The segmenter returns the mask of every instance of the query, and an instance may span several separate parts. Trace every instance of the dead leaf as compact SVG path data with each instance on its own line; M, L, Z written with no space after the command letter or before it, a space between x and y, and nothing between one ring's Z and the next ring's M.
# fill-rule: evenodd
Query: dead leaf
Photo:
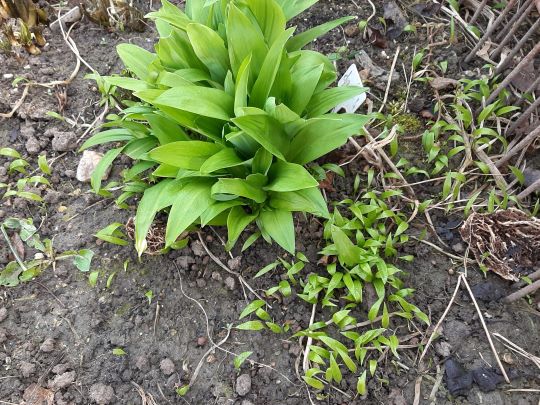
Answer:
M419 114L421 117L426 119L433 120L436 118L434 114L431 111L427 110L422 110Z
M54 393L50 390L46 389L42 387L37 384L32 384L26 388L23 395L24 405L54 405Z
M374 28L368 27L367 30L367 38L369 43L375 46L380 48L385 49L388 47L388 42L386 38L379 30Z
M418 15L425 17L431 17L435 15L440 11L442 7L442 3L437 2L433 1L429 1L431 2L426 2L413 5L411 8L412 11Z
M326 173L326 178L319 183L319 188L330 192L334 192L336 191L334 187L333 186L333 182L335 175L334 173L330 171Z
M534 59L530 59L532 60L522 68L512 80L511 83L516 87L522 92L524 92L529 89L530 86L532 86L536 78L538 77L534 67Z
M440 90L445 89L449 87L456 87L458 83L458 81L454 79L441 77L437 77L433 79L430 82L431 87L437 90Z

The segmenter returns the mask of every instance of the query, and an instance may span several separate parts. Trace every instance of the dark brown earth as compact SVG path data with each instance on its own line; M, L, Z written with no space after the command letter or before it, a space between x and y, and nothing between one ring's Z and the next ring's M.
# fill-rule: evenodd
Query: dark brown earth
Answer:
M234 354L252 350L251 359L272 367L244 364L240 372L233 370L233 356L218 349L204 362L195 385L183 399L175 393L175 388L188 383L200 359L208 349L205 315L199 306L185 296L181 290L201 304L208 317L211 336L216 343L225 336L227 325L235 323L246 303L240 284L207 256L194 233L188 248L161 256L137 258L133 248L98 243L93 234L112 222L125 222L134 210L118 210L112 200L95 196L86 185L73 178L80 156L75 145L66 153L53 150L48 134L55 131L72 132L78 138L102 111L93 82L84 79L85 67L67 88L67 103L63 115L77 123L74 127L45 115L49 111L59 111L54 89L34 87L13 118L0 121L0 147L15 147L36 167L37 153L44 152L53 159L52 189L42 191L47 203L40 205L17 199L1 199L0 220L8 217L33 218L41 236L52 238L56 252L85 248L95 251L92 269L101 271L97 285L91 288L85 275L68 262L59 262L34 280L14 288L0 287L0 308L6 308L6 317L0 315L0 404L22 404L24 392L35 383L54 394L54 404L144 404L135 384L158 404L309 404L305 386L296 378L295 363L302 350L296 339L263 332L233 331L223 347ZM420 387L420 404L538 404L538 393L510 392L509 388L539 388L540 378L534 364L495 343L513 377L512 385L500 385L495 391L484 393L476 386L462 397L451 398L444 381L434 389L443 373L445 360L450 356L468 368L497 366L473 305L465 291L461 291L444 324L442 334L430 351ZM490 291L486 301L478 300L489 328L538 356L540 344L538 296L510 305L500 304L500 297L511 291L511 286L490 273L485 277L475 268L467 269L470 285ZM327 398L316 403L339 404L412 404L419 371L415 362L422 348L402 349L400 362L386 355L374 378L370 379L367 397L361 398L355 395L356 377L346 377L337 390L329 389ZM400 249L417 257L413 264L403 265L405 285L417 290L412 301L436 322L446 307L457 281L460 264L422 244L410 243ZM74 69L75 59L58 32L45 32L49 42L42 55L19 60L0 54L0 111L8 112L22 93L22 86L13 89L11 82L19 76L39 82L66 79ZM149 27L144 33L110 32L84 20L70 33L84 59L104 76L122 69L114 50L118 43L129 42L151 49L157 34ZM338 29L316 42L315 47L328 54L345 45L345 58L337 63L342 74L356 51L363 49L382 67L389 70L397 45L402 46L399 62L409 66L414 50L427 44L425 30L419 29L416 36L404 33L384 51L363 41L359 35L348 37ZM238 269L255 289L263 290L277 284L281 275L275 272L256 280L251 279L257 270L284 253L276 247L258 242L245 253L232 252L240 261ZM322 1L296 21L300 30L346 14L366 19L372 11L367 1ZM292 330L308 327L311 308L294 296L274 303L271 313L277 323L289 322ZM312 263L317 263L321 240L321 227L314 219L297 216L297 250L305 253ZM443 214L434 218L436 230L458 255L464 254L458 232L461 216L447 217ZM336 179L334 201L351 196L354 175L364 172L366 162L360 160L346 167L346 179ZM458 79L463 68L458 63L466 48L462 45L436 48L433 57L449 61L449 72ZM226 263L228 259L217 237L226 237L223 229L201 231L211 251ZM423 330L423 326L394 322L390 325L400 337ZM251 376L251 387L244 397L235 392L239 373ZM414 88L410 99L428 107L432 99L423 87ZM6 244L0 238L0 267L11 260ZM116 163L110 179L117 179L122 168L129 167L128 159ZM419 234L427 225L418 219L412 232ZM405 86L402 73L393 93L399 93ZM302 274L318 270L316 264L309 264ZM110 288L105 288L108 275L116 273ZM118 357L111 351L121 347L127 354ZM316 320L327 319L328 314L317 312ZM410 21L423 21L409 12ZM144 294L153 291L151 304ZM0 170L8 160L0 157ZM6 175L0 172L0 182L5 182ZM432 235L427 240L438 243Z

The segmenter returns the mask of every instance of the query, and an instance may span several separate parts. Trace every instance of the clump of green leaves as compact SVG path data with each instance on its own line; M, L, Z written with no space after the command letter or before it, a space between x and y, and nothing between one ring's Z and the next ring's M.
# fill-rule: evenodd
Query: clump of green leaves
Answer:
M165 0L161 9L146 16L156 22L160 37L154 54L128 43L118 46L118 53L133 77L105 77L108 84L132 91L137 101L125 101L127 107L119 115L111 115L105 130L85 142L82 149L112 142L122 142L123 146L108 151L94 173L92 184L96 192L101 188L101 174L119 154L124 153L136 161L135 165L124 173L124 192L119 198L121 203L133 195L142 193L135 220L135 245L140 255L147 248L146 236L156 214L167 210L166 246L172 245L185 230L194 225L226 225L228 229L228 249L232 248L248 225L255 223L259 230L250 243L260 236L269 242L274 241L291 253L295 250L295 238L292 212L299 211L328 218L329 214L316 180L304 166L344 144L350 136L359 134L368 117L359 115L327 113L338 104L362 93L365 89L354 87L328 88L336 79L336 69L325 55L302 48L317 37L351 18L340 18L294 36L294 28L286 28L287 22L313 4L317 0L221 0L209 2L187 0L184 12Z
M8 263L0 273L0 286L16 287L20 282L29 281L33 279L50 266L54 266L58 260L71 259L73 263L80 271L87 272L90 270L91 261L94 254L91 250L85 249L77 251L66 251L58 255L53 248L52 240L46 238L42 241L31 219L8 218L0 224L1 239L5 241L15 260ZM37 253L32 260L24 260L25 248L34 249Z
M303 288L297 296L313 305L320 305L331 312L327 321L316 321L308 329L295 333L295 337L305 336L314 339L307 355L311 366L304 375L305 382L316 389L323 389L326 383L341 382L345 368L357 375L357 392L365 395L367 377L376 373L378 355L387 350L398 359L399 340L391 326L391 317L400 317L411 321L414 317L429 325L429 320L425 314L408 300L414 290L405 287L399 276L401 270L394 264L396 260L411 261L413 256L398 256L398 246L408 241L407 231L408 223L404 214L394 212L387 204L388 199L399 197L400 191L387 191L380 194L369 190L357 201L345 200L337 204L332 215L325 224L324 235L326 245L321 252L325 273L312 273L303 278L297 279L307 260L302 254L299 262L290 264L282 260L269 264L258 272L258 277L282 265L286 267L289 280L282 280L280 285L265 291L268 296L280 292L284 281L289 287L284 296L291 293L291 285ZM236 328L253 330L269 329L281 333L283 328L276 329L263 300L255 300L242 311L241 318L253 314L259 319L242 323ZM375 301L366 306L365 291L368 287L375 292ZM362 333L357 324L366 319L372 323ZM380 322L380 328L374 325Z

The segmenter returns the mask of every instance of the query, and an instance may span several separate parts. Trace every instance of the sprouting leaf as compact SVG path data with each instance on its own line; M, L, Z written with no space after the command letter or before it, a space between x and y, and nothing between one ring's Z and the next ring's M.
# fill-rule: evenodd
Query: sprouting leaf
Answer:
M118 229L124 226L122 223L114 222L97 232L95 235L97 238L113 244L124 246L129 244L124 233Z
M111 287L113 280L116 275L116 271L112 273L108 276L106 283L106 288L109 289Z
M357 382L357 390L358 394L363 395L367 394L366 393L366 384L367 370L364 370L364 371L358 379Z
M260 277L263 275L276 268L280 263L276 261L267 265L257 272L255 276L253 277L256 278Z
M112 350L113 355L118 356L123 356L127 354L122 348L118 348L118 347Z
M187 393L190 387L189 385L185 385L185 386L180 387L176 389L176 393L180 396L185 396Z
M253 312L254 312L265 305L265 302L261 300L255 300L246 306L242 312L239 318L240 319L242 319L247 316Z
M91 287L95 287L97 283L98 278L100 273L99 270L98 270L91 272L88 277L88 281Z
M2 147L4 148L0 148L0 155L17 159L21 159L21 155L14 149L7 147Z
M148 301L149 306L150 305L153 299L154 295L152 290L149 290L144 294Z
M73 253L73 263L80 271L84 272L88 272L90 269L92 259L94 255L93 251L89 249L83 249Z
M235 369L239 370L241 366L246 360L253 352L249 351L247 351L241 353L234 358L234 365Z
M246 330L257 331L264 329L264 326L261 321L256 320L254 321L249 321L236 326L236 329L242 330Z

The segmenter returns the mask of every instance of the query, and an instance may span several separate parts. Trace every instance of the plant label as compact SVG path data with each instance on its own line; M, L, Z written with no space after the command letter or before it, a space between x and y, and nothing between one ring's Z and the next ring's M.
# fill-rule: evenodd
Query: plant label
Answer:
M338 87L347 86L353 86L364 87L358 71L356 64L352 64L346 72L341 78L338 83ZM334 108L333 112L339 112L343 110L347 113L353 113L357 111L360 106L364 103L367 97L365 92L360 95L340 104Z

